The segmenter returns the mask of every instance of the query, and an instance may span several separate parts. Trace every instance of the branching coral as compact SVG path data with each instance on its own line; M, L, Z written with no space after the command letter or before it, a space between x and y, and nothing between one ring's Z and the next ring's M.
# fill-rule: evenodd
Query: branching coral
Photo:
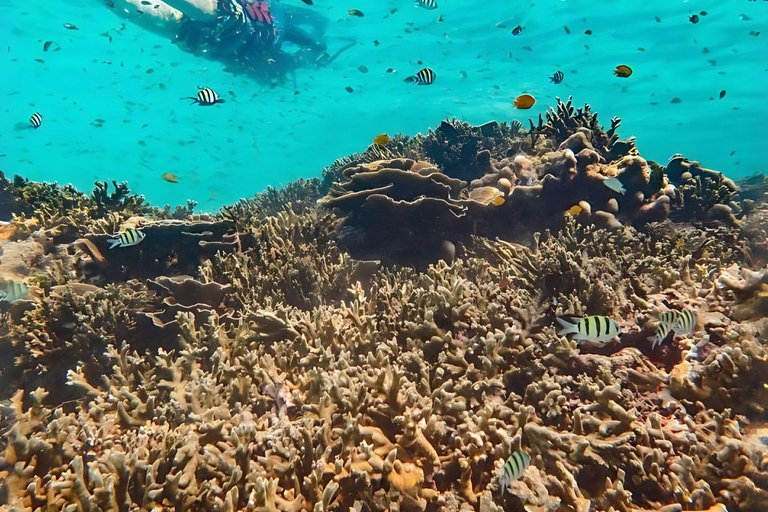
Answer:
M47 259L33 270L42 294L0 325L0 356L16 364L0 367L5 402L0 402L0 501L13 509L116 510L150 509L279 511L498 510L634 512L730 509L753 512L765 510L768 451L762 441L768 395L760 379L768 370L768 356L762 342L766 262L738 226L661 222L626 226L642 208L668 196L658 167L637 156L629 143L616 154L614 133L600 131L594 114L564 105L535 151L517 153L524 145L499 125L453 126L460 134L500 142L472 156L483 175L472 184L440 172L441 162L396 158L347 166L325 200L325 209L286 207L270 217L245 205L231 219L160 223L117 213L99 223L100 232L77 242L43 227L31 241L34 223L26 218L8 237L26 237ZM178 260L154 261L181 246L173 236L134 261L120 260L130 273L108 271L115 258L103 244L112 224L146 226L147 237L184 232L192 241ZM553 319L562 313L610 315L626 333L616 342L594 349L557 335ZM653 349L648 339L662 311L695 309L697 326ZM531 465L502 493L498 475L506 459L518 449L531 455ZM400 266L404 252L435 243L415 268ZM757 201L741 220L758 233L765 205ZM357 260L347 250L373 247L384 262ZM612 192L602 181L612 175L626 181L627 195ZM420 141L400 140L392 151L421 151ZM77 248L101 263L88 266L73 264ZM564 215L575 198L583 211ZM144 280L124 282L139 269Z

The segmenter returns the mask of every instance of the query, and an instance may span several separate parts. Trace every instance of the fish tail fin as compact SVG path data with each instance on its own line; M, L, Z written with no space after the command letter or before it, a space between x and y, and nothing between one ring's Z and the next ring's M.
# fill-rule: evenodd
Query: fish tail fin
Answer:
M106 241L110 244L109 249L112 249L120 245L120 243L121 243L119 238L113 238Z
M557 317L556 320L560 324L561 328L559 332L560 335L565 335L575 333L577 332L577 324L569 321L562 317Z
M416 81L416 77L414 76L410 76L406 78L403 81L407 83L413 83Z

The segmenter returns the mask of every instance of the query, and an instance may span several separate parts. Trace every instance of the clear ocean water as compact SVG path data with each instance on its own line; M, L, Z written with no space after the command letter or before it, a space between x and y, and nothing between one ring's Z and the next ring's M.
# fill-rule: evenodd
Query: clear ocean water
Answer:
M538 1L531 2L438 0L438 10L416 9L409 0L318 0L310 7L297 0L280 0L327 22L325 39L331 54L352 42L327 68L300 69L286 81L269 84L226 72L222 63L185 53L167 39L120 18L100 0L1 0L0 5L0 92L0 169L7 174L74 185L89 192L95 180L127 180L132 190L145 195L153 205L182 204L189 198L199 201L198 209L210 211L271 186L317 175L336 158L365 149L377 133L423 133L448 116L478 124L490 120L527 122L570 94L576 104L590 103L606 124L613 115L623 118L621 136L636 135L642 156L664 163L677 152L736 178L765 170L763 156L768 75L768 8L767 1L596 0ZM204 109L179 99L196 94L198 85L212 86L228 102ZM429 87L406 84L402 79L427 65L439 75ZM530 111L514 110L512 100L521 93L530 93L539 100ZM39 130L15 129L37 111L45 117ZM631 66L635 73L628 79L615 78L611 72L619 63ZM560 85L551 84L548 77L560 69L566 77ZM176 185L160 179L168 171L180 178ZM44 41L53 41L61 50L44 52ZM362 10L364 18L349 16L348 9ZM519 36L510 33L517 24L525 28ZM689 16L701 13L698 24L690 23ZM78 26L78 31L65 29L65 22Z

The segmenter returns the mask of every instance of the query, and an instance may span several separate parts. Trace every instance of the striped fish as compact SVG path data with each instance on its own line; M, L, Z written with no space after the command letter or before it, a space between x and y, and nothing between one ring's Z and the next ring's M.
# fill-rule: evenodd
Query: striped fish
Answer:
M697 318L694 311L686 308L678 314L677 322L674 325L675 330L677 335L686 335L694 333L696 331L697 323Z
M424 8L428 10L433 10L437 8L438 6L435 0L415 0L414 3L415 6Z
M424 68L414 75L407 77L404 81L408 83L415 83L419 85L429 85L433 83L437 75L432 70L428 68Z
M694 311L686 308L682 311L672 310L668 310L661 314L659 318L660 322L667 323L675 331L676 335L687 335L695 332L697 324L697 318Z
M219 103L224 103L226 100L221 99L215 91L208 87L199 87L199 91L196 98L190 98L196 103L201 106L210 106Z
M617 322L605 316L590 316L581 318L574 322L562 317L558 317L557 321L562 327L560 334L563 335L574 334L572 339L598 345L606 344L621 334L621 328Z
M551 83L557 84L561 83L564 77L564 75L562 71L557 71L557 72L553 74L550 78Z
M670 327L675 325L677 323L680 312L676 310L669 310L662 313L659 317L660 322L668 324Z
M674 324L663 321L659 321L656 327L656 336L652 338L649 338L652 342L651 350L653 350L664 342L671 333L674 338L675 333L674 328Z
M117 235L114 235L112 239L108 240L111 249L118 247L126 247L135 245L141 242L146 236L141 230L133 229L129 229Z
M36 129L40 127L42 122L42 117L39 113L35 112L30 118L30 122L33 128Z
M387 148L381 145L374 143L369 146L364 153L372 156L378 160L386 160L391 158L391 154Z
M25 283L12 280L8 280L1 284L0 285L0 302L12 303L17 300L24 299L29 293L30 289Z
M499 483L502 495L504 494L508 486L514 481L520 478L526 469L530 464L531 459L529 455L523 451L519 450L513 453L506 461L499 475Z

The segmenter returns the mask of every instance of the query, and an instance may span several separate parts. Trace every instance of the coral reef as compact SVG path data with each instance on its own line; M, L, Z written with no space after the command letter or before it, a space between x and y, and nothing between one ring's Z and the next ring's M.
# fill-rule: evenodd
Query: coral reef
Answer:
M494 123L475 128L454 120L425 136L394 139L385 159L340 163L327 195L316 205L322 182L300 183L225 208L219 216L171 221L119 210L90 221L87 234L73 227L66 207L56 221L41 223L32 211L0 229L0 277L38 284L39 296L0 307L0 362L0 401L0 508L11 510L141 510L354 511L718 512L760 512L768 509L768 392L763 384L768 367L768 262L766 244L768 204L760 193L743 199L736 188L699 165L675 158L667 168L640 158L632 141L601 130L589 107L577 111L563 102L529 131ZM622 338L600 347L587 347L557 334L554 319L561 314L608 315L622 325ZM698 323L692 331L651 348L657 319L664 310L694 309ZM531 466L502 493L497 476L505 460L518 449L530 454ZM125 227L141 227L147 237L133 248L107 249L107 236ZM616 192L602 181L618 176L627 193ZM446 172L446 164L468 173Z
M675 154L667 168L640 157L633 138L620 140L616 132L621 120L613 118L609 130L603 131L589 105L577 110L568 102L560 102L526 134L518 127L492 122L477 128L457 121L443 121L436 131L399 142L399 152L409 158L381 159L369 163L349 162L334 174L336 181L320 204L340 218L336 232L340 244L357 258L411 265L421 268L440 259L451 262L472 235L531 245L534 233L563 228L567 214L576 217L579 222L618 231L629 222L641 231L669 219L678 222L697 221L714 225L737 227L744 210L737 186L721 174Z

